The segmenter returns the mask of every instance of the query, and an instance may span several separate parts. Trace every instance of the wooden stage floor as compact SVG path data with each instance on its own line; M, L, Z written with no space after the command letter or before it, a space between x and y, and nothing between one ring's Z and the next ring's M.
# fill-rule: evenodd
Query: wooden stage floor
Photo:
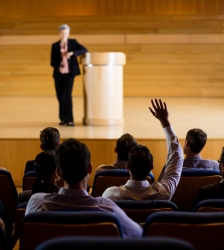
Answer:
M140 139L163 139L164 135L162 130L159 125L158 121L152 117L148 109L151 97L147 98L124 98L124 115L125 121L123 125L109 126L82 126L83 110L83 100L80 96L73 99L75 119L75 127L58 126L58 104L56 98L52 97L0 97L0 112L1 116L0 123L0 139L38 139L40 130L48 126L57 127L60 131L62 139L72 137L80 139L116 139L124 133L129 133ZM208 135L208 139L214 138L218 139L224 138L224 98L162 98L166 101L170 115L170 120L180 138L185 138L187 130L198 127L204 130Z
M89 183L90 187L93 183L95 168L101 164L111 164L115 159L114 150L116 139L125 133L131 133L138 141L138 143L148 146L154 157L154 174L157 179L161 169L164 166L166 158L166 146L164 134L158 120L153 117L148 109L151 98L124 98L124 117L125 121L123 125L98 127L94 126L82 126L83 110L83 98L73 98L75 119L76 127L58 126L58 104L56 98L52 97L0 97L0 112L1 116L0 123L0 167L5 167L11 172L14 181L17 187L21 187L24 168L26 161L34 158L40 152L39 143L39 134L42 129L49 126L57 127L60 132L62 140L71 137L82 140L89 147L92 157L93 173L90 177ZM187 130L194 128L201 128L208 134L208 141L202 152L202 158L217 160L224 145L224 98L162 98L167 104L170 115L170 120L183 146Z

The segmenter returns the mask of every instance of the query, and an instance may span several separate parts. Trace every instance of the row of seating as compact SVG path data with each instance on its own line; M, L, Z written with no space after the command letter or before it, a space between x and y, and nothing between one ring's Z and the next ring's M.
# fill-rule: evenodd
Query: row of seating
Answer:
M222 178L219 173L219 171L213 170L183 169L181 178L179 184L175 193L171 200L177 205L179 211L188 211L200 187L214 183L220 182ZM92 196L96 197L101 196L105 189L111 186L119 186L124 184L129 178L129 171L120 169L118 170L105 170L100 172L96 174L92 191ZM0 170L0 199L3 203L7 212L14 222L16 208L18 204L18 196L17 191L10 173L4 170ZM25 174L23 180L23 190L31 190L36 177L36 172L32 171ZM154 176L150 173L148 180L151 184L154 180ZM59 186L63 186L63 181L59 182Z
M163 236L178 237L193 243L193 245L198 245L198 249L202 249L201 245L205 246L205 241L199 237L201 233L207 240L213 237L209 246L213 245L213 249L217 249L214 244L220 247L221 235L219 232L222 230L224 217L224 200L206 200L199 203L196 209L197 213L181 212L177 212L177 207L171 201L116 201L117 205L121 207L126 212L130 218L139 223L145 221L143 236ZM24 218L27 202L19 205L16 212L15 229L14 236L16 240L20 237L20 249L34 249L39 243L51 238L61 236L78 235L105 236L114 235L122 237L123 235L122 228L118 219L111 214L98 212L41 212L30 214Z
M140 202L132 201L116 201L117 205L121 207L128 215L131 218L135 221L139 223L144 223L149 215L158 211L176 211L178 210L177 206L173 203L168 201L138 201ZM14 215L15 222L15 226L14 237L15 241L20 237L22 221L25 213L26 204L22 204L18 206ZM189 182L189 174L192 178L192 173L195 178L200 178L201 173L204 172L205 177L212 177L216 176L217 172L214 172L216 175L210 176L212 172L207 170L203 171L192 170L187 169L182 172L182 178L186 178L186 182ZM224 205L220 206L219 201L217 201L216 205L211 204L203 208L199 208L203 211L211 211L210 208L212 208L212 211L222 211ZM3 180L0 185L3 183L5 184L8 177L8 182L12 186L14 185L13 181L9 172L4 170L0 170L0 175L4 176ZM109 171L106 170L102 176L96 175L95 179L96 179L94 188L97 187L96 183L98 183L97 179L109 177L105 173ZM113 170L114 177L116 177L115 180L124 177L119 177L115 175L123 170ZM12 187L12 194L18 193ZM4 188L0 188L5 191L9 189ZM153 176L151 176L151 181L153 181ZM196 179L195 182L197 183L199 179ZM6 197L8 201L11 198ZM218 180L220 181L221 176L217 176L220 178ZM127 182L124 179L124 183ZM119 184L119 185L123 184L123 183ZM130 177L125 176L128 178ZM2 192L5 193L7 192Z
M191 250L196 249L192 245L185 241L173 238L171 239L167 237L152 237L137 239L129 238L123 239L111 237L103 237L105 238L97 237L59 237L61 238L49 240L41 244L36 250L49 250L62 249L71 250L75 249L78 250L89 249L94 246L96 250L97 249L106 249L106 248L123 250L138 249L163 250L171 249L174 250L180 250L178 249L187 250Z
M36 246L47 239L60 237L61 236L112 236L123 237L123 232L119 220L114 215L103 212L39 212L35 213L31 213L23 218L20 239L20 249L35 249ZM194 245L196 249L221 249L224 245L221 232L224 228L224 212L211 213L207 212L200 212L194 213L169 211L171 212L155 212L149 215L143 228L144 228L142 237L155 236L175 237L186 240Z
M147 220L150 215L157 212L178 212L177 206L173 202L169 201L134 201L128 200L126 201L115 201L116 204L133 220L143 226ZM195 209L195 212L224 212L224 200L206 200L200 202ZM17 207L15 219L14 241L17 241L20 237L22 225L26 220L27 222L26 216L24 220L25 210L28 203L22 203ZM53 212L53 214L64 214L59 212L60 213ZM52 222L56 223L57 219L56 220L52 220ZM61 216L61 223L63 220ZM69 223L73 221L71 219ZM46 217L43 217L43 221L44 219ZM190 214L192 213L187 213Z

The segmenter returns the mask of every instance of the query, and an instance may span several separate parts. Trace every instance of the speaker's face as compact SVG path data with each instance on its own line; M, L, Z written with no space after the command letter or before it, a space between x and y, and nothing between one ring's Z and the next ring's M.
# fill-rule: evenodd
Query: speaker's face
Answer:
M68 29L63 29L59 31L60 40L66 41L68 38L70 33Z

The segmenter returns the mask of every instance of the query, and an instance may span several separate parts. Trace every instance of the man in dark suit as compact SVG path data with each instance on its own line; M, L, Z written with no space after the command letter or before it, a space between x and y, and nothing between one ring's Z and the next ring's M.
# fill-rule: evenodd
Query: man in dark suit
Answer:
M192 205L190 210L193 211L196 206L200 201L210 199L224 199L224 179L222 179L220 183L212 184L205 186L200 188L197 196ZM222 176L224 177L224 149L223 147L221 155L218 161L220 164L220 172L222 172Z
M60 40L52 45L51 56L51 65L54 69L53 76L55 83L56 92L59 103L59 115L60 121L59 125L74 126L74 122L72 108L72 92L74 77L80 74L80 70L78 64L77 57L87 52L87 49L76 41L75 39L68 39L70 31L70 27L64 23L63 25L59 26L59 32Z

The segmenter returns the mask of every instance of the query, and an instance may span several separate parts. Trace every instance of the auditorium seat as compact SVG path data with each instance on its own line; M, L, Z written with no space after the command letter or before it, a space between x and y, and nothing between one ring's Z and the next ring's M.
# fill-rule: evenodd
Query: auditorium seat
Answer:
M223 237L222 233L224 229L224 212L211 213L207 213L177 212L157 212L150 215L147 220L143 232L143 236L151 236L170 237L174 237L182 239L187 241L191 243L197 250L216 249L224 249L224 244Z
M99 172L95 175L94 180L92 192L92 195L93 197L102 196L103 192L108 188L114 186L120 186L125 184L130 178L130 176L129 172L125 169L116 169L112 170L103 170ZM148 180L150 184L153 182L154 182L154 177L152 173L150 171L148 178Z
M6 170L0 169L0 200L2 201L5 210L8 215L12 220L14 222L15 217L15 213L18 202L18 194L10 172Z
M188 169L186 168L182 170L182 172L181 177L179 183L175 192L171 200L173 202L177 205L179 211L189 211L191 206L197 195L200 187L215 183L219 183L220 182L222 178L219 171L217 170L195 169Z
M157 250L194 250L195 248L189 243L185 241L173 238L161 237L137 238L127 238L123 239L111 237L106 237L102 238L96 237L97 238L89 237L60 237L62 238L52 239L47 241L38 246L36 250L52 250L59 249L74 250L93 249L93 245L95 249L111 249L128 250L132 249Z
M82 236L112 236L123 237L123 231L119 221L113 214L104 212L57 212L38 212L29 214L25 216L23 220L22 231L20 241L20 250L35 249L36 246L45 240L61 236Z
M142 224L145 222L149 215L155 212L162 211L178 211L177 207L173 202L164 200L155 200L143 201L123 200L116 200L118 201L114 201L128 216L129 217L136 222Z
M224 212L224 199L207 199L209 200L204 200L199 202L194 209L194 212Z
M15 217L14 231L13 238L13 244L15 245L20 236L22 225L22 221L25 215L26 205L27 207L27 202L24 202L17 206Z
M32 188L37 176L37 173L33 170L34 171L29 171L24 174L23 179L23 191L32 190Z

